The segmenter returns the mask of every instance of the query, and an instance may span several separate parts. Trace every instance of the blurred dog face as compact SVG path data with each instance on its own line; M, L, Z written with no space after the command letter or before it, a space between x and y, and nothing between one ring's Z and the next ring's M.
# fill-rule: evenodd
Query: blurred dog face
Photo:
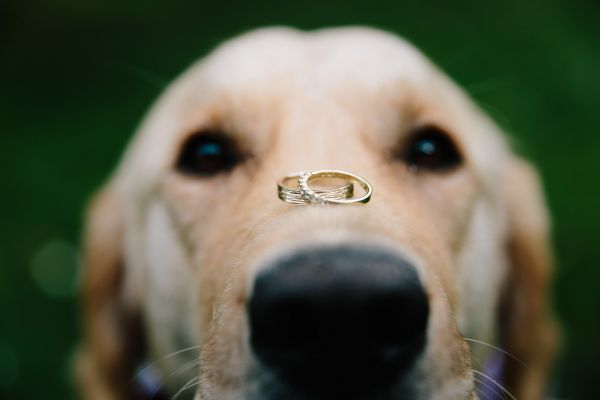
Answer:
M477 382L491 386L480 370L490 353L483 347L468 348L468 338L498 344L527 364L527 368L508 359L502 378L507 390L522 399L540 398L551 355L552 337L547 307L548 256L544 210L533 171L509 153L499 132L463 94L410 45L391 35L367 29L341 29L304 33L280 28L253 32L225 44L179 79L153 108L125 156L119 170L92 207L87 238L86 314L87 338L79 363L81 388L87 398L131 398L133 369L144 357L154 361L172 353L156 365L162 384L172 395L182 388L199 399L227 400L328 399L475 399ZM290 171L322 168L344 169L364 176L374 187L373 199L368 205L294 207L277 199L274 182Z

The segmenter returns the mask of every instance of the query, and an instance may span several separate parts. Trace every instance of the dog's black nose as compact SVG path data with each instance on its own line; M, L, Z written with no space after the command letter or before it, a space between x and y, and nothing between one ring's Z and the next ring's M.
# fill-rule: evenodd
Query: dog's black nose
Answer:
M336 247L302 251L279 261L257 276L248 306L252 347L260 362L297 390L350 398L346 395L382 390L395 382L414 361L424 346L429 310L428 300L414 267L405 260L386 251L352 247Z

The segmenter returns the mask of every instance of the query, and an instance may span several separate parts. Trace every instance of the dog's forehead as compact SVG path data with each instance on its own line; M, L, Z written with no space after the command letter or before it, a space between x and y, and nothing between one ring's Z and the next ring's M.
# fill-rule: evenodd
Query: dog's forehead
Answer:
M337 88L346 88L351 80L352 87L370 90L379 85L384 86L394 82L420 83L430 77L434 70L429 62L418 50L402 39L387 33L373 29L363 28L343 28L306 32L281 28L269 28L249 33L223 44L193 70L203 84L219 89L253 87L264 86L264 89L285 86L289 88L296 87L305 90L310 87L333 91Z

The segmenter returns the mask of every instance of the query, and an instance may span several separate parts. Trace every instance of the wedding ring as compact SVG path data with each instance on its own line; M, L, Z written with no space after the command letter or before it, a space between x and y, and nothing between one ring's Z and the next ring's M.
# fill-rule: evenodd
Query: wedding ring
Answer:
M321 198L331 200L339 200L352 198L354 193L354 184L340 177L323 177L323 179L315 179L314 183L315 187L313 191ZM299 184L299 179L305 172L298 172L300 173L289 174L278 181L277 186L278 197L282 200L295 205L305 205L312 204L300 189Z
M348 172L337 170L318 170L316 171L309 171L302 173L298 179L298 184L303 197L310 203L317 204L341 204L364 203L369 202L372 194L372 187L365 179L357 175ZM345 180L351 184L356 184L362 188L364 192L361 197L343 198L333 198L325 197L316 190L311 187L311 183L315 180L321 178L340 178Z

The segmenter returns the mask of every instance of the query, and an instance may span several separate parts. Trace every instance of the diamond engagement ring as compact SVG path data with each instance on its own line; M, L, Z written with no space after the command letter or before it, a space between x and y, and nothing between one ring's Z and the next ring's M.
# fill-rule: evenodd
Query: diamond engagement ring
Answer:
M325 199L334 200L340 200L352 198L354 193L354 184L347 180L336 177L324 177L314 181L315 187L313 191L318 195ZM306 205L311 203L300 189L299 184L299 180L305 172L300 172L287 175L278 181L277 186L277 194L280 199L291 204L298 205Z
M314 204L342 204L365 203L369 202L372 194L372 187L365 179L357 175L345 171L337 170L318 170L314 171L308 171L302 174L298 180L299 187L305 199ZM323 196L311 187L311 183L315 180L320 178L340 178L345 180L352 184L356 184L363 189L363 195L356 197L341 199L335 199L327 198Z
M345 171L337 170L317 170L313 171L307 171L295 174L291 174L283 178L278 184L278 195L280 199L292 204L343 204L366 203L370 200L372 193L372 187L365 179L359 176ZM323 183L327 180L337 180L346 184L343 186L337 186L331 187L331 183L327 186L323 187ZM357 197L354 196L354 185L361 187L363 192ZM297 178L297 183L298 189L289 186L289 181Z

